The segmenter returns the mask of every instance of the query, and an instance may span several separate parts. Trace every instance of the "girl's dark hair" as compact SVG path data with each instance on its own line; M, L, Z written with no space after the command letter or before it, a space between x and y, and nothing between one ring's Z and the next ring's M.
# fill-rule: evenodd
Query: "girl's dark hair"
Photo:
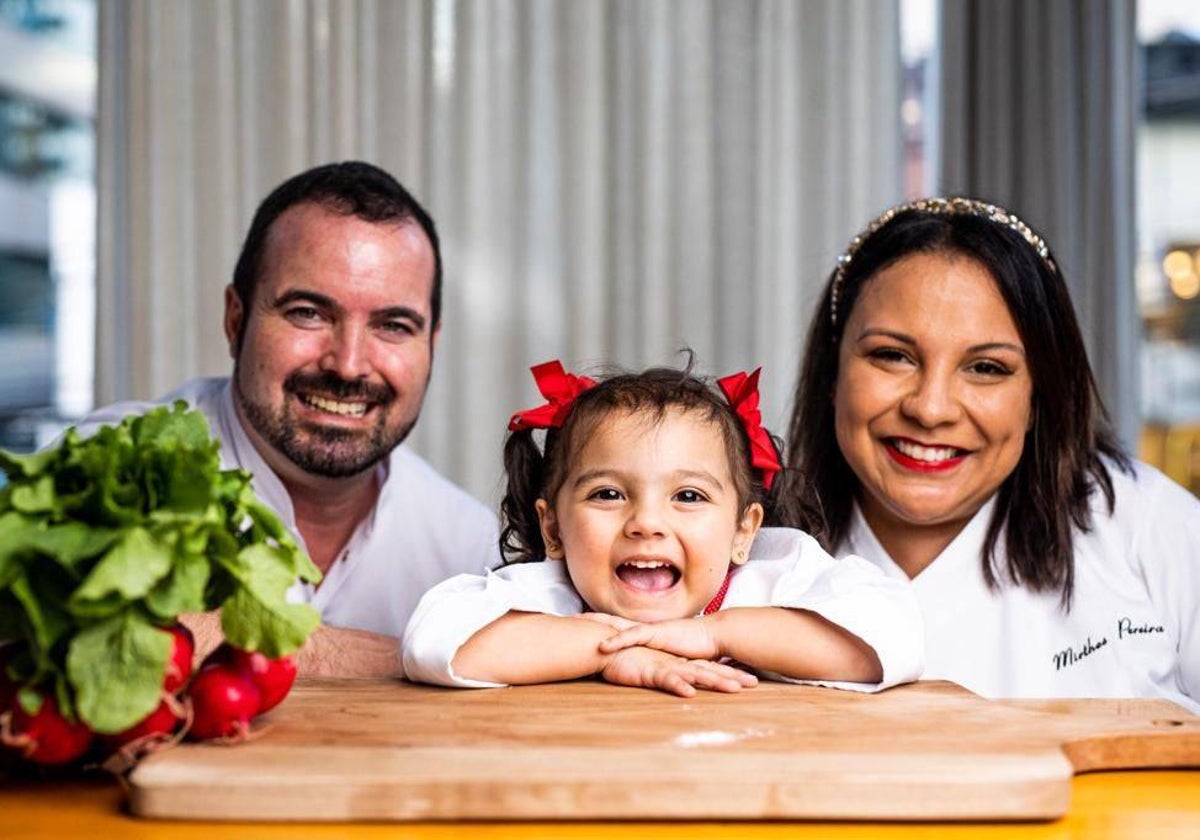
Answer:
M994 590L1002 579L1037 592L1058 591L1063 608L1069 610L1074 581L1073 532L1092 529L1090 496L1099 486L1111 512L1114 502L1113 486L1104 458L1129 473L1132 465L1114 434L1099 395L1064 279L1052 255L1043 258L1021 235L1004 225L972 213L936 214L914 209L901 212L862 239L834 292L835 269L813 317L796 389L788 434L790 450L777 503L782 522L809 531L831 552L846 540L859 483L836 443L832 395L838 378L839 349L846 323L862 289L880 270L915 252L966 256L986 268L994 280L1023 341L1033 383L1032 421L1018 465L998 490L981 560L984 580ZM1007 560L999 562L996 552L1002 532ZM831 316L832 298L837 300L836 324Z
M750 445L744 427L722 394L691 372L691 359L684 369L652 368L640 373L619 373L608 377L576 398L561 428L546 429L541 448L531 428L508 433L503 453L508 486L501 504L502 527L499 544L507 564L542 560L546 552L534 503L540 498L552 503L564 483L574 459L604 420L615 412L643 415L649 423L660 423L671 410L697 414L716 425L721 432L741 512L756 501L764 506L765 521L772 521L773 496L764 491L760 474L750 466Z

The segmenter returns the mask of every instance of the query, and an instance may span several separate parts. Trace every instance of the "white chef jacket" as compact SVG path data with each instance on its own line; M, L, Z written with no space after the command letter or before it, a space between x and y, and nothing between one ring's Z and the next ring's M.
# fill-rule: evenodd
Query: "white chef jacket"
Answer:
M990 592L983 579L980 559L995 500L984 505L948 547L912 580L926 623L926 679L948 679L986 697L1138 697L1167 699L1200 714L1200 501L1153 468L1136 463L1136 478L1108 464L1117 502L1110 516L1104 494L1097 488L1092 497L1093 529L1074 536L1075 584L1070 613L1063 613L1058 592L1035 593L1009 584ZM880 544L856 508L847 542L839 549L868 558L895 579L908 578ZM997 559L1004 559L1002 536L997 547Z
M484 505L447 480L405 445L400 445L376 467L381 487L375 509L358 526L318 587L299 582L288 592L289 601L308 603L321 613L323 623L399 637L423 592L448 577L465 572L480 572L500 563L497 519ZM297 530L291 498L283 484L254 448L234 409L229 378L194 379L159 401L162 405L181 398L205 414L220 445L222 468L242 468L253 474L253 487L260 499L274 510L303 547L303 539ZM78 425L83 434L91 433L100 423L115 423L128 414L143 413L156 404L126 402L99 409Z
M872 647L881 661L884 679L878 684L791 680L775 673L759 672L767 678L872 692L920 677L923 661L921 616L907 581L882 575L872 564L856 556L834 561L811 536L795 529L765 528L756 536L747 563L733 567L728 589L720 608L775 606L809 610L846 629ZM501 684L462 678L451 666L457 651L474 633L511 611L535 612L563 616L577 615L588 610L570 581L564 561L548 560L510 565L484 575L460 575L437 586L423 597L404 634L402 656L405 673L412 680L457 687L493 687Z

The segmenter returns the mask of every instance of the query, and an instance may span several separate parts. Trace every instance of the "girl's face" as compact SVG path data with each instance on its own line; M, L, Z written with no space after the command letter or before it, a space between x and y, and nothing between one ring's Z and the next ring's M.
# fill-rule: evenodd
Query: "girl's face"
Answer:
M991 275L978 261L958 255L916 253L899 260L869 279L848 319L840 350L838 378L834 398L836 436L840 449L861 484L864 516L886 547L891 535L911 539L922 529L939 529L947 544L1017 467L1031 420L1032 380L1020 334Z
M601 422L578 454L552 504L539 499L537 509L550 558L565 558L571 579L584 601L594 610L644 622L696 616L720 589L731 562L743 562L763 517L762 507L755 502L739 515L737 495L719 427L696 413L672 409L658 422L644 413L615 413Z

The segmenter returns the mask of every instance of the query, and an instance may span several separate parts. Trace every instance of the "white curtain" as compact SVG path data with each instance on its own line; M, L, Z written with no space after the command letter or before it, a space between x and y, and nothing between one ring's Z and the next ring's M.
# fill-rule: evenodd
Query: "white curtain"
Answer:
M1135 0L942 0L941 38L942 118L940 186L944 192L986 197L1013 210L1046 237L1066 277L1105 402L1124 441L1135 445L1139 431L1137 373L1140 327L1133 276L1135 259L1134 151L1136 30Z
M689 345L710 374L764 364L764 417L777 429L783 421L812 301L846 240L900 192L898 10L889 0L576 0L112 0L101 5L99 399L154 397L190 376L229 371L220 324L222 293L254 207L277 183L315 162L363 157L391 171L429 207L442 233L446 275L443 333L429 397L412 442L442 470L484 499L496 499L504 423L513 410L540 403L527 367L558 356L571 368L680 362L677 349Z

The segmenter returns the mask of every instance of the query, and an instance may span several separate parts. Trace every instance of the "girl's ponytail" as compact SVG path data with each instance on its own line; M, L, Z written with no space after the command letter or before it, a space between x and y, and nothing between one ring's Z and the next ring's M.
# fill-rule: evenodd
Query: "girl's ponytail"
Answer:
M545 460L533 438L533 428L510 432L505 444L503 457L507 481L506 491L501 504L501 517L504 524L500 537L500 548L506 564L543 560L545 549L535 505L545 483Z
M560 362L556 360L534 366L531 370L539 390L547 400L547 404L514 413L509 422L510 433L504 447L504 463L507 479L506 493L501 503L502 530L500 537L500 550L507 564L542 560L546 554L535 503L547 492L548 464L553 458L554 447L561 428L571 414L576 399L596 386L595 379L566 372ZM533 439L534 429L546 429L544 455Z

